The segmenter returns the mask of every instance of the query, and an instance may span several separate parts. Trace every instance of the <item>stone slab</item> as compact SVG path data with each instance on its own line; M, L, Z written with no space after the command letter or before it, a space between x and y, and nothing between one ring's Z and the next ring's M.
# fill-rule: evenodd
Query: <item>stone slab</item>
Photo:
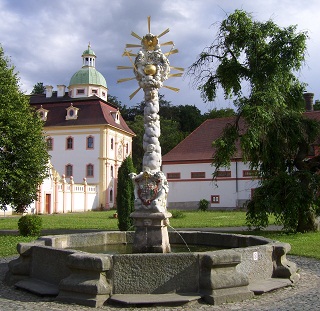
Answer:
M288 279L275 278L271 278L269 279L263 280L250 283L248 287L250 291L254 292L255 295L259 295L268 292L281 288L292 285L292 282Z
M108 299L111 301L126 304L128 305L133 304L168 304L172 303L177 304L181 303L181 304L200 299L201 297L198 293L190 294L185 294L171 293L166 294L117 294L113 295Z
M35 294L43 296L57 296L59 292L59 290L58 286L48 283L38 279L32 278L27 278L29 279L21 280L14 285L18 288L23 289Z

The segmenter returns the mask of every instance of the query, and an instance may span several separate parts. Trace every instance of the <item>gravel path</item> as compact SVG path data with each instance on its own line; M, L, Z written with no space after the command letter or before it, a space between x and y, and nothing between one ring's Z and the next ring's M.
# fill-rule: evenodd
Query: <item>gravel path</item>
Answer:
M301 279L296 285L265 294L240 303L226 304L218 306L213 306L205 304L201 302L194 302L181 306L172 307L166 306L152 306L139 308L140 311L162 310L166 311L173 310L181 311L192 310L239 310L244 311L248 310L281 311L288 310L305 311L320 310L320 262L319 260L302 257L287 256L297 264L300 270ZM83 311L94 310L93 308L56 302L51 298L43 298L8 286L3 283L4 275L8 269L7 263L15 257L9 257L5 258L0 258L0 311L35 311L39 310L44 311ZM116 310L120 311L125 310L137 310L138 308L127 308L120 306L107 305L95 310Z

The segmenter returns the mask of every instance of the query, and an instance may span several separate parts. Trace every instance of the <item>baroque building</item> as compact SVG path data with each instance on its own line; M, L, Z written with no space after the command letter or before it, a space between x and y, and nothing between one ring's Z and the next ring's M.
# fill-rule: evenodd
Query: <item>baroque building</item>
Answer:
M108 90L106 80L100 72L95 68L96 56L90 45L82 54L82 67L72 76L68 87L64 85L57 85L56 92L51 85L47 85L45 94L30 95L30 105L34 107L44 122L44 129L49 153L51 157L51 163L63 180L70 179L70 183L96 185L97 196L90 209L108 209L114 206L116 196L117 176L118 169L124 159L132 153L132 139L135 135L123 119L117 107L107 101ZM47 206L44 212L55 212L54 206ZM54 198L47 198L47 204L54 204Z

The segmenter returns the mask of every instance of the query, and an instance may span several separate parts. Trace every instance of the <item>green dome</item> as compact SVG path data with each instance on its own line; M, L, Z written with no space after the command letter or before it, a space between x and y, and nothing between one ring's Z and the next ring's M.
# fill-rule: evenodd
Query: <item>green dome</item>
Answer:
M91 49L90 45L89 44L88 49L85 50L82 54L82 56L87 55L92 55L96 56L95 52Z
M95 85L99 85L103 86L107 88L107 84L105 79L102 74L93 67L83 67L73 75L71 79L69 84L70 86L74 85L85 84L85 85L90 84Z

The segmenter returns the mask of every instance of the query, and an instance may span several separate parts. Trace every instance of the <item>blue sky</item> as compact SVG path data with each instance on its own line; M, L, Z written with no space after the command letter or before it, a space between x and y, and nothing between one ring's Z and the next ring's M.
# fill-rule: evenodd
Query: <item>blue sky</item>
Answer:
M320 99L320 85L318 85L318 72L320 72L320 25L319 20L320 4L318 0L199 0L97 0L93 1L77 0L0 0L0 43L20 74L22 91L29 93L37 82L52 85L64 84L68 86L71 76L82 67L81 53L86 49L89 41L97 56L96 67L106 78L110 94L117 97L124 104L132 106L144 99L141 91L130 101L129 96L137 87L136 80L117 84L118 79L134 76L130 71L116 69L117 65L130 65L129 60L122 56L126 43L140 43L130 35L132 31L143 37L148 31L147 17L151 15L151 32L157 35L168 27L171 31L160 39L163 41L173 41L180 53L169 56L171 65L187 69L197 58L201 51L213 41L217 29L212 25L222 20L236 9L242 9L253 14L254 18L261 21L271 19L280 26L298 25L298 31L308 31L309 35L306 65L299 75L300 80L308 84L308 91L315 93L315 99ZM192 87L189 76L183 78L172 78L165 84L180 88L179 94L163 88L160 92L174 105L196 105L203 113L213 108L233 107L232 101L225 101L221 94L214 103L203 103L199 91Z

